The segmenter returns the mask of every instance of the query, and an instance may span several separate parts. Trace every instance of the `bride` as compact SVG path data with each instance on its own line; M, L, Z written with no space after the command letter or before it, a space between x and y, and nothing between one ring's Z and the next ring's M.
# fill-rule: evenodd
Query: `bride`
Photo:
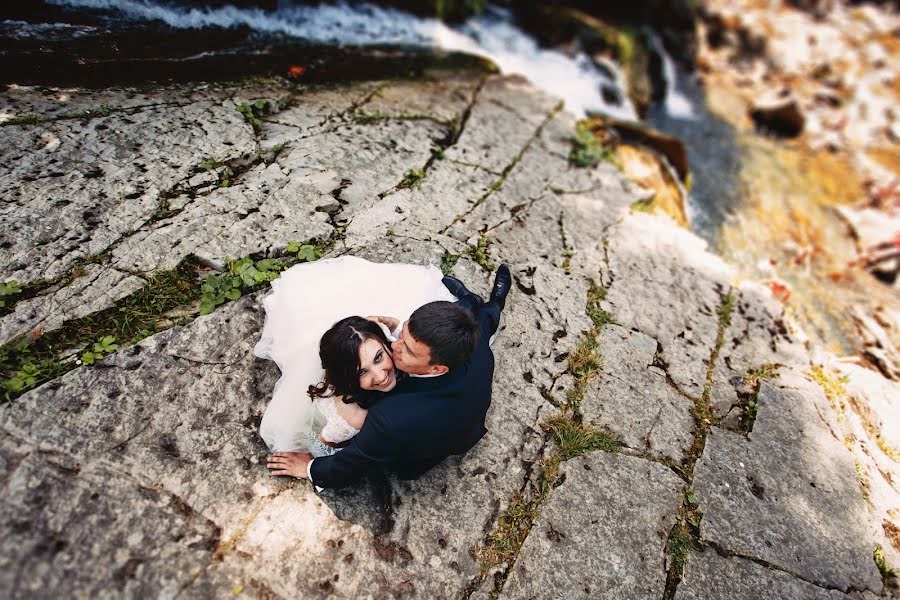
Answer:
M391 355L387 324L403 323L418 306L437 300L457 300L443 285L441 271L435 267L393 263L373 263L357 257L347 256L294 265L272 283L273 291L263 302L267 319L255 351L256 356L273 360L282 372L260 425L260 435L272 452L308 452L316 457L335 453L337 445L347 441L361 429L367 407L396 386L397 374ZM371 320L354 315L388 315L396 319Z

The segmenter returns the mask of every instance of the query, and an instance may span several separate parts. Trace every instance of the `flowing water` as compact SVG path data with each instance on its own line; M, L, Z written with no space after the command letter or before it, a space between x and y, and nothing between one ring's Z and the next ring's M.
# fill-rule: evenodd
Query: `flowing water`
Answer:
M890 294L864 275L846 275L846 258L853 255L852 244L830 207L855 201L861 186L829 155L811 155L790 145L738 130L728 112L744 111L743 106L704 86L675 67L657 39L653 40L667 84L665 99L648 111L649 124L684 141L692 170L693 184L687 208L693 230L749 278L762 279L782 278L793 291L789 305L808 334L839 352L851 351L852 326L847 319L848 307L880 300ZM43 23L8 20L0 24L8 39L51 37L71 39L136 26L186 32L199 38L221 40L205 54L236 53L235 45L252 45L260 55L273 54L272 46L285 40L337 47L422 47L464 52L489 59L505 73L524 75L537 86L565 100L566 108L578 116L599 113L631 121L637 116L625 93L622 75L615 65L599 65L577 47L566 51L540 47L532 37L517 27L509 11L492 7L483 15L456 26L365 3L302 5L280 2L274 11L226 5L201 9L182 3L145 0L48 0L44 5L53 15ZM245 31L246 36L228 37L233 31Z

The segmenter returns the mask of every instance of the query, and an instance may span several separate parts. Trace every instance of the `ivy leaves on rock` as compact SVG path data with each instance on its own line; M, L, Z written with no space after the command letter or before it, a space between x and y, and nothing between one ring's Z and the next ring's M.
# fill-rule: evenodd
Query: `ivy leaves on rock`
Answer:
M251 258L244 258L228 262L229 273L221 275L213 275L207 278L201 286L202 295L199 308L200 314L205 315L210 314L218 306L222 304L227 300L237 300L242 294L242 290L248 290L278 278L282 269L281 263L276 259L269 258L255 261Z
M5 282L0 282L0 308L5 307L5 296L12 296L22 292L16 280L10 280Z
M94 343L91 349L83 353L81 357L82 364L89 365L118 349L118 344L113 336L105 336Z

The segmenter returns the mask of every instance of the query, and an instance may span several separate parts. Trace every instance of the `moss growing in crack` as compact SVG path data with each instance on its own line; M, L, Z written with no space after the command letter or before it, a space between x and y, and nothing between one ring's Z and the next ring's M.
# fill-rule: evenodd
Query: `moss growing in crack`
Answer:
M364 111L360 111L353 114L352 119L355 123L362 124L372 124L387 118L379 109L370 113Z
M450 273L458 261L461 256L457 254L453 254L449 252L445 251L442 256L441 263L441 270L444 275L446 275Z
M603 326L616 323L615 319L611 313L601 308L600 303L606 299L608 293L606 289L597 285L592 279L588 279L589 288L586 309L587 314L592 321L596 330L599 331Z
M866 473L862 464L859 460L855 460L854 465L857 479L863 499L870 502L871 481Z
M482 573L486 574L488 570L501 564L509 562L516 557L529 532L534 521L538 516L540 503L538 498L527 499L523 493L518 493L511 500L506 510L498 519L496 528L488 537L483 545L475 551L475 556L481 565Z
M12 117L1 124L5 126L20 125L36 125L42 123L45 119L35 113L26 113L16 117Z
M731 293L728 293L724 298L718 312L718 324L721 329L720 333L724 336L724 331L730 324L732 315L736 300L735 296ZM721 348L721 343L719 343L717 350Z
M487 271L492 272L496 269L495 265L488 257L489 240L485 234L481 234L475 246L471 246L466 249L465 254L469 256L478 264Z
M566 393L566 404L568 409L577 414L584 396L585 392L590 381L601 367L601 359L596 353L597 343L594 330L585 334L578 346L568 357L568 364L569 372L574 376L574 384L572 389Z
M884 581L888 580L890 578L895 578L900 577L900 569L896 568L891 568L888 564L882 547L878 544L875 544L873 551L873 559Z
M758 394L760 384L762 380L771 378L776 374L775 365L768 364L758 369L749 371L744 378L747 386L754 390L750 393L744 394L741 398L741 410L740 421L738 427L738 431L746 435L751 431L759 409Z
M681 580L690 554L698 545L699 537L699 526L701 517L692 487L688 485L683 490L683 499L674 525L667 540L665 548L668 566L667 578L664 595L664 600L672 600L677 586Z
M601 430L584 426L565 416L557 416L550 420L546 425L547 430L551 432L558 446L560 460L567 460L591 451L600 450L610 452L618 451L621 447L621 442L608 432Z
M421 187L421 183L426 177L426 173L424 169L418 168L413 168L406 171L403 180L397 185L398 189L409 188L413 188L417 189Z
M482 14L486 8L487 0L432 0L434 8L435 14L441 20L452 22L460 22L470 17Z
M822 389L829 402L840 417L844 414L846 407L845 399L846 391L844 386L848 382L848 378L840 376L834 371L821 365L815 365L812 369L804 374L812 378Z
M574 166L582 168L595 166L602 161L606 161L616 164L616 161L614 152L600 143L594 135L591 129L589 121L584 120L577 123L573 145L569 157L569 163Z

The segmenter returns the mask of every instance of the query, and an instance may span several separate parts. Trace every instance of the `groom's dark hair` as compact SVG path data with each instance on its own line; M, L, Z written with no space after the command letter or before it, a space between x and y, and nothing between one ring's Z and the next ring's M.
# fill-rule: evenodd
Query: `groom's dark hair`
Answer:
M434 301L420 307L413 312L408 321L408 331L416 340L430 347L431 365L445 365L451 370L462 366L472 353L479 339L480 329L471 311L459 304L447 301Z

